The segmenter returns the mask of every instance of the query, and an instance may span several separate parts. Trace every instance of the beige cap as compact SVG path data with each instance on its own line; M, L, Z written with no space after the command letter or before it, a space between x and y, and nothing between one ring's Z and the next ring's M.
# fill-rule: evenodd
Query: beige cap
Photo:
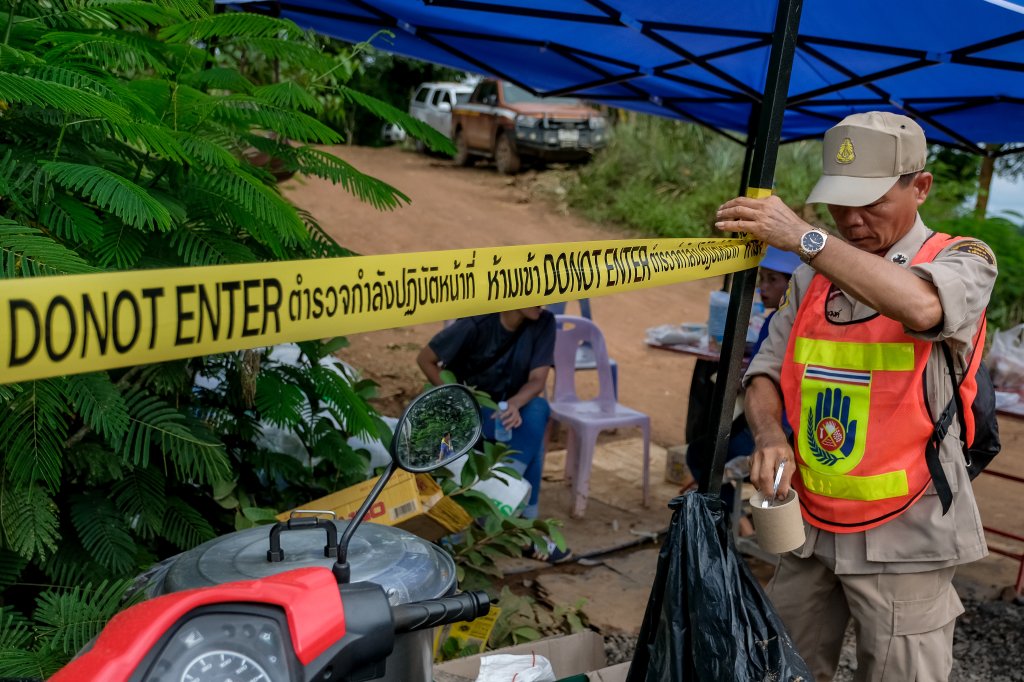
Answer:
M873 203L891 189L901 175L924 170L927 153L927 145L923 129L914 121L903 115L877 111L850 115L825 133L823 144L823 174L807 199L807 203L825 203L846 206L863 206Z

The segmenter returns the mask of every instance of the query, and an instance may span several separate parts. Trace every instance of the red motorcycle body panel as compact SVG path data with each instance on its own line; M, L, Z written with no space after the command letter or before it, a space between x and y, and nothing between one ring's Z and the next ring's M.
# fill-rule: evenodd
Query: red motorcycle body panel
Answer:
M306 666L344 636L346 631L343 605L337 582L331 571L325 568L303 568L257 580L236 582L166 595L136 605L120 613L109 622L89 651L67 665L51 678L51 682L122 682L127 680L168 629L194 608L217 603L258 603L280 606L286 614L292 643L296 656Z

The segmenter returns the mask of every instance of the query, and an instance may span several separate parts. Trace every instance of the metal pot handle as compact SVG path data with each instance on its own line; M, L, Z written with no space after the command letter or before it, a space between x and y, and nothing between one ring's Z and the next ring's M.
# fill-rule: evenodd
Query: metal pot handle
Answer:
M294 510L287 522L278 522L271 528L269 538L269 548L267 552L267 561L272 562L280 562L284 560L284 553L281 547L280 534L286 530L296 530L322 528L326 531L327 543L324 548L324 557L336 558L338 550L337 533L337 528L333 520L337 518L333 511L308 510ZM302 513L323 514L329 514L333 519L324 519L317 516L295 516Z

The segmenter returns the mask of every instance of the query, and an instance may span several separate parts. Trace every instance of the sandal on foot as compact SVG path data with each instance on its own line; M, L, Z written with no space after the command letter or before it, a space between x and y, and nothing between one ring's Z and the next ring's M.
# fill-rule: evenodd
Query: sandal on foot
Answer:
M550 538L547 542L547 547L543 550L539 550L532 544L526 546L523 550L523 557L549 563L553 565L563 563L572 560L573 554L569 547L563 550L559 549L555 543Z

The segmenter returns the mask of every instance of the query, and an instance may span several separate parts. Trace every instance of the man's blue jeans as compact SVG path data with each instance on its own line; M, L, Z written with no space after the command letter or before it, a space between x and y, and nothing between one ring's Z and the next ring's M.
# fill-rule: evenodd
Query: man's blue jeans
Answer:
M550 407L544 398L537 396L529 401L520 411L523 422L520 426L512 430L512 438L506 445L514 451L508 464L519 472L531 486L530 498L522 514L524 518L538 518L539 494L543 469L544 449L544 436L550 413ZM484 437L494 441L494 410L487 408L481 408Z

